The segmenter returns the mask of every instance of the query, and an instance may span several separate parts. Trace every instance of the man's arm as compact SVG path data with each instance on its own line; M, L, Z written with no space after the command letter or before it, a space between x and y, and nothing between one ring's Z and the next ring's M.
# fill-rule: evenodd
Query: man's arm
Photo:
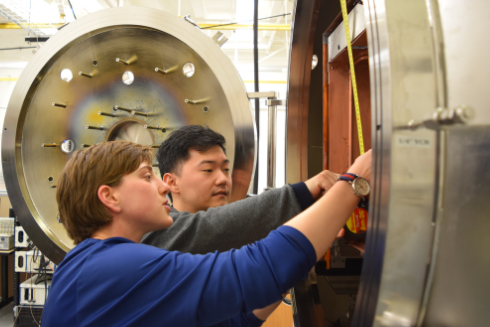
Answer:
M261 240L268 235L270 231L280 226L307 208L335 183L337 175L329 171L324 171L305 182L301 182L265 192L259 195L255 196L223 206L202 211L196 213L180 212L173 210L170 214L174 221L173 225L167 229L153 232L144 236L142 243L166 249L197 254L203 254L216 251L222 252Z
M174 220L174 224L170 228L150 233L143 238L142 243L166 249L197 254L203 254L216 251L225 251L255 242L267 236L270 231L278 227L299 213L304 209L300 203L295 192L308 193L308 188L299 184L291 186L287 185L281 188L268 191L252 197L223 206L198 212L194 214L173 210L170 214ZM313 202L309 193L301 196L311 201L303 201L303 206L307 206Z

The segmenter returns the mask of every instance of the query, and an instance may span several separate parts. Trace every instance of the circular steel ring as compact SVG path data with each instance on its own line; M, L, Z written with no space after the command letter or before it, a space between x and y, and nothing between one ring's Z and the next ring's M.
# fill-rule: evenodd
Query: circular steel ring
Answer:
M134 92L125 97L117 96L124 90L132 90L140 81L140 92L146 92L144 86L151 86L160 92L144 93L141 106L154 106L158 99L163 104L154 111L169 124L169 132L154 134L154 142L160 142L171 130L187 124L205 124L224 135L227 140L227 154L232 164L234 185L231 198L244 198L255 166L255 129L245 88L233 64L215 43L195 27L173 15L153 9L137 7L121 7L101 11L91 14L64 27L39 50L24 70L16 85L7 109L2 140L2 161L7 191L16 215L29 236L45 255L58 264L73 245L56 219L55 182L64 164L71 154L62 152L55 146L42 148L41 143L58 143L66 139L73 140L77 149L87 146L83 138L87 135L94 142L105 140L106 130L114 127L111 116L118 113L109 109L103 118L110 126L84 124L95 120L91 114L99 111L97 100L108 101L109 97L100 81L107 82L108 90L116 94L113 99L137 104ZM168 45L175 45L180 52L170 55L175 59L188 52L196 67L196 74L187 80L193 81L192 88L186 88L185 82L166 84L156 79L168 77L155 69L164 61L150 62L159 55L154 48L161 46L162 57L173 48ZM140 113L137 108L131 113L121 113L119 120L133 121L146 125L156 124L152 113ZM109 68L107 59L115 52L121 53L121 59L128 60L129 54L138 51L139 58L135 65L126 65L113 59L113 68ZM179 92L192 90L206 90L213 95L203 104L187 103L188 98L195 101L204 96L195 92L184 99ZM133 70L135 75L132 85L119 86L112 76L118 75L118 82L123 83L118 70ZM73 79L67 83L75 86L64 91L66 80L62 80L60 73L66 63L73 64ZM78 60L79 53L89 54L95 48L102 58ZM67 91L77 99L65 104L59 99ZM173 63L179 67L171 74L179 74L186 78L181 70L185 61ZM49 151L50 160L39 158L40 149ZM75 92L80 88L83 97ZM94 84L94 90L90 90L88 86ZM63 139L54 139L63 134ZM87 134L85 127L93 134ZM145 49L139 50L142 43ZM234 176L240 170L239 177Z

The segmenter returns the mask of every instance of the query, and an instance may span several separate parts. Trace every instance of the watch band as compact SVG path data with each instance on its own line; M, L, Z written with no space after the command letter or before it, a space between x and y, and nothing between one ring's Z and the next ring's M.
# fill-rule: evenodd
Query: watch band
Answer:
M346 181L350 183L352 183L358 176L354 174L348 173L344 173L338 177L338 180L341 180Z
M351 173L343 173L338 177L338 181L345 181L351 184L353 189L354 193L362 199L363 199L363 195L359 194L357 190L356 189L354 181L358 178L362 178L355 174Z

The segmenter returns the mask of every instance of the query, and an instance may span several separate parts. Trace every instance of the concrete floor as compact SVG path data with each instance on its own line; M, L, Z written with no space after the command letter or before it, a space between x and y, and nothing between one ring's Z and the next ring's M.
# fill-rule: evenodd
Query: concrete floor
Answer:
M12 327L14 322L13 317L13 303L11 302L0 310L0 327Z

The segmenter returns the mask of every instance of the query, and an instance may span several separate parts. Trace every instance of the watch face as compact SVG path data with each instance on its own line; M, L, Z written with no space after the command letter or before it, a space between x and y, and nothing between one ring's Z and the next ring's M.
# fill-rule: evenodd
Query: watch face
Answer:
M370 191L370 187L368 181L363 178L359 177L355 179L354 184L355 189L360 196L364 196L368 195Z

